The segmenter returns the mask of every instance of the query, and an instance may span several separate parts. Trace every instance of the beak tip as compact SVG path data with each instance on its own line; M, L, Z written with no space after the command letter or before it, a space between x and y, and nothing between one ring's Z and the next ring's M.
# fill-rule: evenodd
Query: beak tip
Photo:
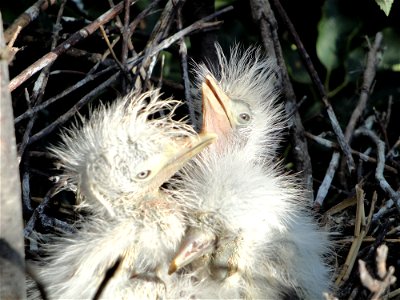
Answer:
M169 267L168 271L168 275L170 275L176 272L177 270L177 266L175 262L176 261L172 261Z

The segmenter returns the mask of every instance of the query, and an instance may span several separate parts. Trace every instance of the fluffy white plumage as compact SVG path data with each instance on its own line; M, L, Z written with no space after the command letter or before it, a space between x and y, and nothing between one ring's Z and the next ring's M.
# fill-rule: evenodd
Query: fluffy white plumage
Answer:
M278 87L279 83L277 77L276 64L273 58L268 58L263 55L260 47L253 47L244 50L240 45L236 45L231 48L229 57L225 56L221 47L216 43L218 62L195 65L194 71L196 91L202 92L204 82L209 77L214 80L218 88L231 100L225 112L230 113L229 120L240 138L236 139L234 143L241 143L246 149L246 153L256 159L262 156L273 157L282 139L282 132L285 127L286 118L283 105L278 103L279 92ZM240 116L243 112L250 116L250 121L243 121ZM203 121L197 120L198 125L200 129ZM202 97L198 93L197 98Z
M64 234L45 246L48 256L36 269L38 278L43 284L50 299L92 299L105 276L106 271L120 259L121 263L114 276L110 278L100 298L125 299L153 299L166 297L166 287L173 287L169 294L180 293L176 288L191 280L167 275L168 263L172 258L186 229L185 208L160 186L194 155L210 144L215 137L210 135L197 135L189 125L172 119L173 113L179 102L171 100L162 101L158 96L158 91L154 90L140 95L131 94L115 102L108 107L103 106L94 112L89 120L84 120L81 127L76 126L62 135L62 144L50 150L58 158L64 171L60 182L68 182L59 189L72 187L77 189L79 204L78 209L85 209L90 215L78 224L78 231L73 234ZM156 118L155 114L165 110L170 111L163 117ZM30 298L38 296L33 293Z
M212 282L197 298L208 298L214 296L222 298L305 299L323 299L322 293L330 287L330 271L324 260L329 250L327 235L316 224L306 208L305 191L297 182L296 176L284 175L273 159L286 118L277 100L277 95L273 86L274 63L263 57L258 49L252 48L243 52L237 45L232 49L230 59L225 58L219 46L217 50L221 72L215 74L203 65L197 68L198 82L203 82L203 115L203 131L215 131L219 133L218 141L194 160L181 174L181 181L176 183L178 197L184 197L191 206L193 222L185 237L180 250L171 265L172 269L183 267L201 254L206 255L194 261L185 272L195 272L198 278ZM219 102L207 107L208 95ZM249 114L244 123L239 118L243 112ZM225 122L221 115L225 115Z

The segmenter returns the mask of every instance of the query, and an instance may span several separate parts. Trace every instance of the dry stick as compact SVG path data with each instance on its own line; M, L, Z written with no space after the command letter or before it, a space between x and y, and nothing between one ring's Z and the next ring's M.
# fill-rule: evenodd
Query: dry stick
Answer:
M125 65L128 55L128 51L129 37L131 36L129 24L130 22L130 9L129 0L124 0L124 22L122 35L123 39L121 57L121 61L123 65Z
M105 81L83 97L69 110L61 116L55 121L31 137L28 144L31 144L46 136L56 129L59 125L63 124L78 111L85 105L90 101L99 95L105 89L111 85L119 76L121 72L117 72Z
M329 140L326 139L319 136L316 136L308 132L305 132L306 137L312 140L325 147L337 150L340 148L338 144ZM351 153L357 155L361 159L364 161L373 162L371 163L376 163L377 161L376 159L362 153L358 151L351 149ZM399 174L398 173L397 169L385 164L384 169L385 167L385 170L389 171L395 174Z
M378 32L375 37L375 40L373 45L369 50L367 57L367 64L363 74L363 81L360 94L359 100L354 110L353 111L349 121L345 130L345 134L344 136L347 143L351 143L352 136L356 125L363 113L366 107L367 102L372 88L372 84L376 73L376 69L379 62L379 54L381 50L383 37L382 33ZM341 182L345 184L344 172L340 172Z
M42 225L43 226L61 229L62 231L67 232L74 232L75 228L69 224L63 221L54 218L50 218L46 216L45 211L51 202L51 198L58 187L54 186L47 192L45 196L41 202L36 208L31 217L27 223L24 229L24 234L25 238L29 237L33 231L37 221L40 220Z
M318 189L318 190L314 203L314 210L319 211L329 190L335 174L340 158L340 154L338 151L334 151L328 168L321 184Z
M229 6L212 14L199 20L182 30L163 40L163 41L153 48L149 55L150 56L154 55L162 50L167 48L181 38L191 33L205 29L209 28L213 28L220 25L223 21L208 22L212 19L233 9L233 6Z
M49 134L53 131L59 126L64 123L72 116L83 106L99 94L105 89L115 82L121 72L117 72L104 82L85 96L72 108L64 114L54 122L43 129L30 138L29 144L33 143ZM229 6L206 17L194 23L182 30L176 33L170 37L162 41L160 44L153 48L149 55L152 56L166 48L167 48L174 43L184 36L192 32L206 28L213 27L220 24L220 22L215 22L205 23L223 13L224 13L233 9L233 7ZM129 69L131 68L139 63L144 57L138 57L127 61Z
M32 21L36 19L38 16L40 11L44 11L45 10L51 5L55 4L57 2L54 0L40 0L36 2L30 7L13 22L4 32L4 34L5 42L8 43L14 35L14 34L18 29L19 25L22 29L24 28Z
M371 88L375 75L377 66L379 62L379 53L382 46L383 37L381 32L378 32L375 37L375 41L373 47L369 50L367 58L367 64L365 70L363 74L363 81L360 95L359 100L355 109L354 109L345 131L345 141L350 142L354 130L357 123L365 109L370 94Z
M347 163L350 173L355 169L355 164L351 154L349 145L345 139L342 129L341 129L335 114L329 101L326 92L322 83L312 63L310 58L293 25L280 3L279 0L272 0L277 10L291 34L294 39L296 44L299 49L299 52L304 62L310 76L319 93L327 111L329 119L331 123L332 128L336 135L339 144L341 149L346 157Z
M74 58L81 58L89 60L87 61L93 63L97 63L102 60L102 56L100 53L92 52L91 52L73 47L71 48L65 52L65 55L67 55ZM58 73L56 72L58 71L53 71L50 75Z
M379 137L372 131L368 129L364 128L359 128L353 133L357 136L362 135L368 136L376 144L377 152L377 161L378 161L375 173L375 177L383 191L385 191L394 202L398 211L400 212L399 199L400 201L400 193L395 191L389 184L386 180L383 174L384 167L385 163L385 155L384 151L385 149L385 145L383 141L379 139Z
M381 295L388 289L390 285L395 283L396 277L394 276L395 268L391 265L387 271L386 264L387 256L388 252L388 248L386 245L382 245L377 248L376 261L376 266L378 271L378 275L381 280L375 279L371 276L367 269L364 261L359 260L359 265L360 279L362 283L369 291L373 292L371 299L376 300L381 299Z
M259 26L264 47L269 54L277 58L278 65L281 72L281 77L286 104L286 111L289 117L290 115L289 123L290 129L292 133L291 137L293 145L293 152L296 163L296 167L298 171L301 171L305 179L307 189L310 193L310 201L312 204L313 198L313 187L312 168L311 161L308 150L307 141L304 135L304 129L300 115L297 109L296 98L287 70L279 40L277 23L273 12L268 1L266 0L253 0L250 1L253 19Z
M100 25L102 25L108 22L114 18L118 14L122 11L123 7L123 3L122 2L117 5L111 9L106 12L90 24L86 26L74 34L69 38L58 46L52 51L48 53L34 63L23 71L18 75L12 79L9 85L9 90L12 91L14 90L32 76L49 64L53 62L62 54L67 50L80 41L84 39L90 35L98 29ZM130 4L134 2L134 0L130 0Z
M21 49L17 47L13 47L14 44L18 36L22 29L22 27L18 25L9 42L7 45L8 55L7 60L9 64L14 58L16 54L16 53Z
M92 74L87 75L85 78L77 82L77 83L66 89L60 93L38 105L34 107L29 109L14 120L14 124L18 124L21 121L29 117L46 108L50 105L54 103L58 100L61 99L76 90L83 86L89 82L92 81L98 77L110 71L111 70L115 69L115 67L109 67L107 68L92 75Z
M33 99L36 105L41 103L43 99L44 94L47 84L50 72L50 68L52 64L51 63L45 67L40 74L34 85L33 92L31 99ZM55 48L59 38L59 33L62 27L60 25L61 20L66 2L66 0L63 0L60 5L55 25L53 27L53 33L51 47L51 52ZM33 115L29 121L23 136L22 141L18 150L19 157L22 157L28 144L33 126L37 119L37 115Z
M22 234L22 227L23 221L20 188L20 182L18 166L14 126L12 121L13 117L12 103L11 96L7 88L9 78L7 57L7 51L3 35L2 17L0 11L0 115L0 208L0 258L1 276L0 299L25 299L25 273L20 269L24 269L24 240ZM3 246L7 246L6 250Z
M370 225L366 223L364 204L364 199L365 195L363 190L356 184L357 202L356 219L355 223L354 238L348 254L346 258L345 262L335 282L335 285L338 286L347 281L353 268L360 248L363 240L367 234L366 227Z
M122 30L122 40L121 59L121 63L123 67L122 71L125 76L122 79L122 89L124 92L128 92L129 88L129 82L131 82L131 76L126 67L126 63L128 56L128 51L131 33L130 34L130 29L129 25L130 21L130 7L129 0L124 0L124 24Z
M28 144L33 126L37 118L37 114L33 114L26 127L18 152L19 157L21 157L21 161L23 164L23 171L24 169L22 184L22 196L24 207L23 212L32 213L32 201L30 193L30 169L29 164L30 160L30 156L25 156L23 155ZM46 88L50 72L50 68L52 64L50 64L43 69L36 82L33 89L33 93L31 97L35 103L35 107L41 103L43 99L45 88ZM63 0L60 5L55 25L53 27L53 33L51 47L52 51L55 47L59 38L59 33L62 27L60 25L61 20L65 6L67 0Z
M195 111L193 100L190 93L190 85L188 71L188 65L187 50L186 43L182 37L178 42L179 46L180 62L182 73L184 89L185 101L188 107L189 111L189 117L192 124L196 124L196 120ZM182 30L182 9L180 6L177 13L177 26L178 30Z
M355 238L353 237L344 237L346 238L342 238L339 240L335 240L335 244L337 243L344 244L353 242ZM387 243L389 243L400 244L400 239L398 238L384 238L383 241ZM372 236L366 236L363 238L363 242L369 242L369 243L378 241L376 240L378 239Z
M120 62L115 53L113 49L113 45L114 47L116 43L115 42L111 43L110 42L106 33L103 26L101 25L99 28L101 33L108 48L108 50L114 60L122 72L123 70L124 72L124 65Z
M155 59L154 55L149 55L153 48L163 40L167 35L170 29L172 22L177 10L184 4L185 0L179 0L177 1L173 0L169 0L165 6L163 11L150 36L149 41L146 46L144 50L144 57L142 62L138 67L140 71L139 74L141 74L142 70L146 73L146 77L142 78L146 83L150 79L155 63Z
M152 10L156 7L161 0L154 0L141 12L136 17L129 26L129 31L131 35L132 35L137 26L140 22L142 20L147 16L149 15Z
M388 102L388 106L386 114L386 118L385 122L384 127L387 128L389 124L392 112L393 99L393 95L389 95Z

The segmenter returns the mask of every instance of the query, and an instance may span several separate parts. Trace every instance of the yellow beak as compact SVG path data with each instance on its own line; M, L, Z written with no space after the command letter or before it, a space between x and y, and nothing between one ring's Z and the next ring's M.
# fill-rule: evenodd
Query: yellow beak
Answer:
M201 133L196 137L185 137L175 141L175 143L169 149L165 149L165 154L164 161L159 172L157 176L160 186L171 177L178 171L193 157L202 151L206 147L215 141L217 137L214 133Z

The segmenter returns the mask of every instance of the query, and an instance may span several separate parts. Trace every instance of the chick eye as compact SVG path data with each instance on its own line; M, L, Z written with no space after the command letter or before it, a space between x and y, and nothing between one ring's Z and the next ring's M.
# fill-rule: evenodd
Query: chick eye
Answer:
M142 171L136 175L136 178L139 179L146 179L151 173L151 171L149 170L144 170L146 171Z
M251 118L249 114L247 113L240 113L239 118L240 116L240 120L243 122L247 122L246 123L250 121Z

